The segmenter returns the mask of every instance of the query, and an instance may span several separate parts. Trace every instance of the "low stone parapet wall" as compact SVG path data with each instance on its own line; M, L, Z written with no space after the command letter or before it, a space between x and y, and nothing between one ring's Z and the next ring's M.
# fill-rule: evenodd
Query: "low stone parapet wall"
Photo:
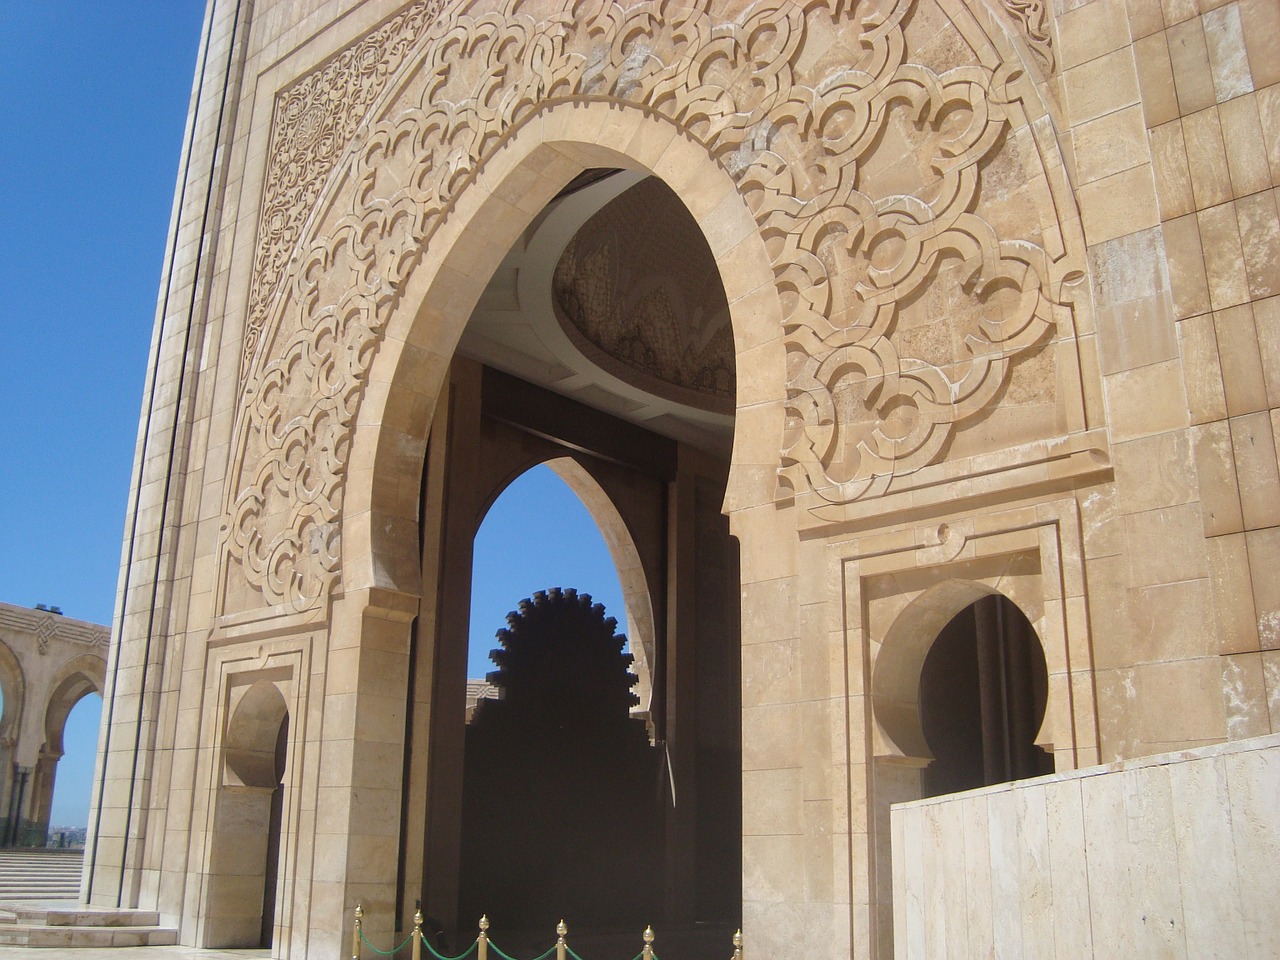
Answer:
M895 805L891 811L895 956L901 960L1038 957L1107 958L1147 956L1261 958L1280 954L1280 738L1275 735L1106 765L942 797Z

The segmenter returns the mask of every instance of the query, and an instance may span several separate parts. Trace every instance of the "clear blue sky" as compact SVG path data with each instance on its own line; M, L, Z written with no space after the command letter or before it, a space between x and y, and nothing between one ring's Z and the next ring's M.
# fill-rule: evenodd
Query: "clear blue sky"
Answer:
M128 484L173 192L204 11L204 0L12 0L0 4L0 292L3 297L0 379L6 386L0 419L0 600L20 605L53 604L80 620L112 622ZM572 586L591 593L622 621L620 592L603 542L577 498L549 471L542 468L521 479L496 503L478 537L472 632L472 675L484 675L493 634L522 597L551 585ZM87 698L69 720L53 815L55 824L85 823L98 716ZM566 519L579 532L566 534Z
M582 503L548 467L537 467L518 478L491 507L476 537L472 595L469 676L482 677L494 668L487 653L495 647L494 633L506 626L506 614L532 593L552 586L573 587L605 605L607 614L617 618L620 632L627 628L618 578L605 542Z

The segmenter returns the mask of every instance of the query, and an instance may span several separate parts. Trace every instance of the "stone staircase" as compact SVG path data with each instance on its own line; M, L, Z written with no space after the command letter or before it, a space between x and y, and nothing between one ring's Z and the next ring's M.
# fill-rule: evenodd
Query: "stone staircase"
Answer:
M83 850L72 850L33 848L0 849L0 901L78 901L83 861Z
M35 850L0 850L0 944L36 947L92 947L170 945L177 943L177 930L159 926L159 915L154 912L93 907L78 903L83 855L81 851Z

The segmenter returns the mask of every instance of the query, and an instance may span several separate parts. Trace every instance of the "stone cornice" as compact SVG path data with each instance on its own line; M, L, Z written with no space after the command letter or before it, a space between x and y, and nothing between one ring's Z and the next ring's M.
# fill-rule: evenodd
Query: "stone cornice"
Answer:
M63 615L0 602L0 631L11 631L35 636L42 645L52 638L95 647L107 647L110 641L110 628L103 626L67 617Z

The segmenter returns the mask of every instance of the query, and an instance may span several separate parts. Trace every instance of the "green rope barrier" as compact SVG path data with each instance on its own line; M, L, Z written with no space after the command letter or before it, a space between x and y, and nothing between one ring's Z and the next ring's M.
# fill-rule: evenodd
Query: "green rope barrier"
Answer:
M462 954L452 957L440 954L425 936L422 941L427 950L435 960L464 960L478 949L478 939L472 943ZM381 950L369 941L361 927L359 932L361 941L376 954L383 957L394 956L410 944L413 938L412 932L400 945L388 951ZM493 941L489 939L488 948L502 960L518 960L497 946ZM533 960L547 960L556 950L555 944ZM579 954L566 944L565 947L567 954L575 960L584 960ZM635 956L632 960L643 960L643 951ZM652 954L653 960L659 960L656 954Z
M502 960L514 960L516 959L502 951L491 939L488 945L490 950Z
M427 950L438 960L464 960L478 949L478 940L473 942L465 952L455 957L448 957L441 954L434 949L425 937L423 943ZM518 960L497 946L493 941L489 939L488 944L490 950L502 960ZM555 952L556 946L554 945L533 960L545 960ZM566 944L566 953L575 960L582 960L584 959ZM631 960L642 960L644 954L642 952L634 956ZM656 953L651 954L652 960L660 960Z
M433 957L437 960L463 960L478 949L478 939L474 941L463 953L455 957L447 957L437 952L430 942L424 936L423 944Z
M489 940L489 948L503 960L515 960L517 959L509 955L496 946L492 940ZM556 947L554 945L535 959L533 960L544 960L555 952Z
M380 956L393 956L410 944L413 938L412 933L398 946L388 951L381 950L369 941L361 928L360 931L360 937L364 944Z

